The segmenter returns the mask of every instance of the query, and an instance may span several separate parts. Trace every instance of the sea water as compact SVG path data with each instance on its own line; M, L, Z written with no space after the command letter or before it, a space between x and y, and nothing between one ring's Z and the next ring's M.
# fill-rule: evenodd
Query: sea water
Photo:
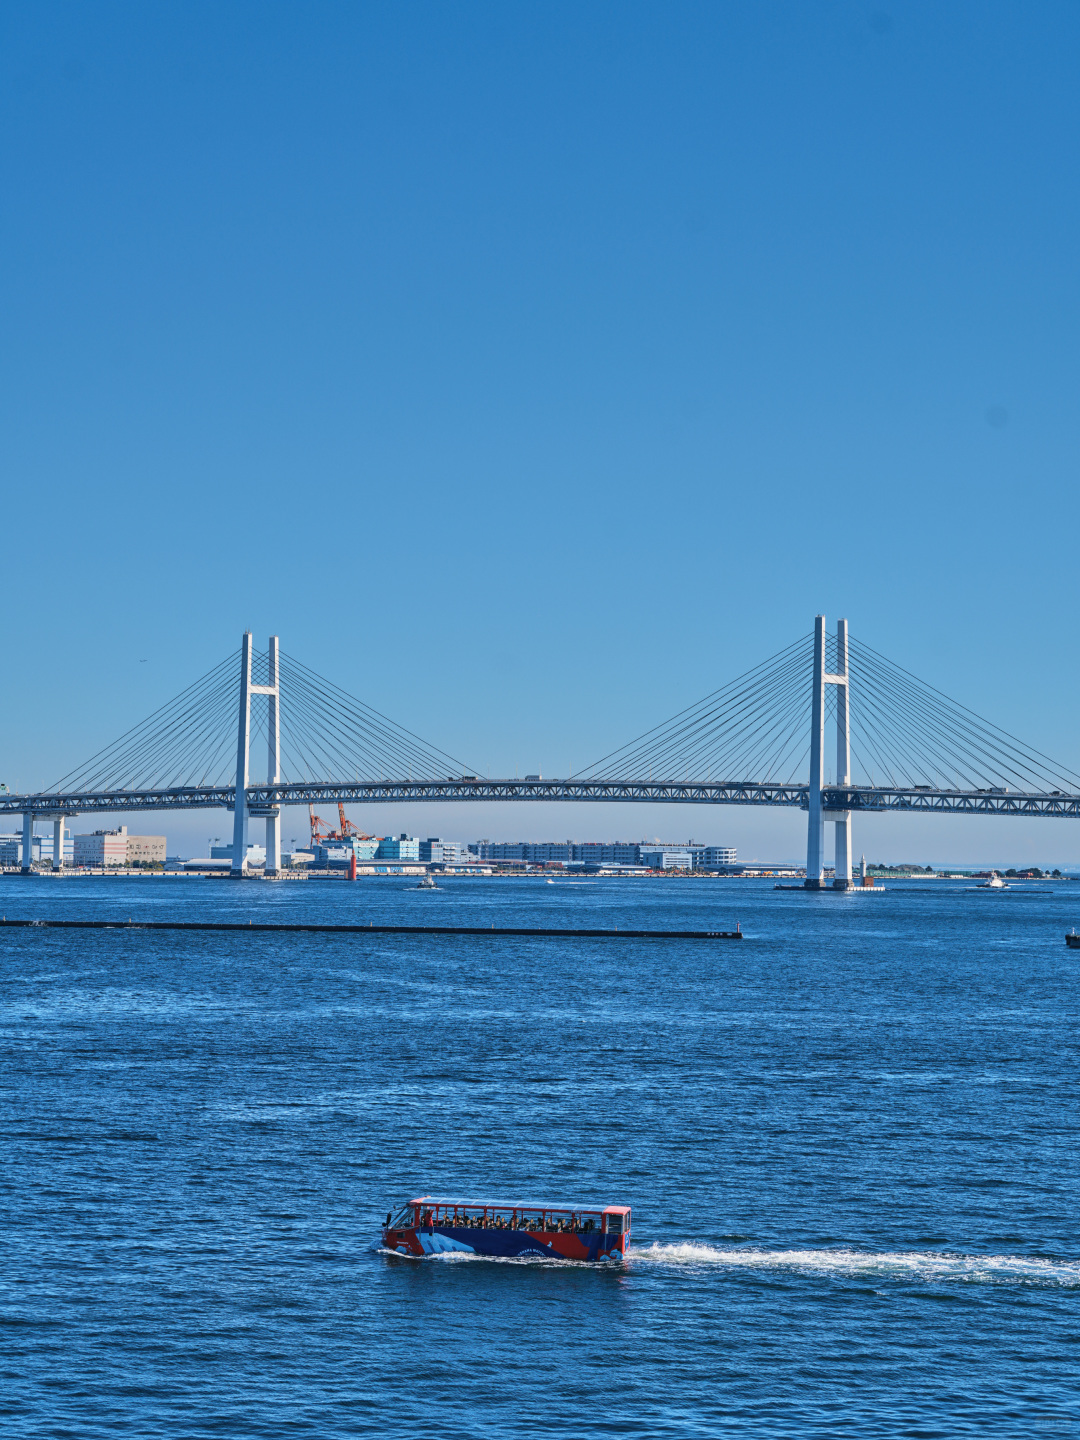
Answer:
M1063 936L1080 918L1080 885L1061 882L988 894L961 882L896 882L877 895L809 895L738 880L447 880L431 893L404 879L294 882L5 878L0 903L7 916L691 928L744 928L744 942L29 930L0 932L3 1090L0 1328L0 1423L8 1437L401 1436L1023 1436L1080 1433L1080 1181L1078 1177L1077 993L1080 958ZM620 1269L460 1257L410 1261L379 1249L379 1224L393 1204L421 1192L633 1205L631 1255Z

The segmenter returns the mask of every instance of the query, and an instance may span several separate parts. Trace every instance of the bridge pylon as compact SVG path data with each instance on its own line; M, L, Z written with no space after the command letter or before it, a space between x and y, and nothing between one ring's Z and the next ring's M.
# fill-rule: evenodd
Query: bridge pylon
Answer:
M253 695L267 695L269 700L267 779L268 785L276 785L280 779L280 688L279 637L270 636L268 650L268 684L254 684L252 680L252 632L245 632L242 641L232 864L231 873L234 878L242 878L246 874L247 838L248 821L252 818L266 818L266 862L264 875L276 875L280 868L280 806L274 804L250 806L247 796L250 774L251 699Z
M823 807L826 704L824 687L831 684L837 688L836 722L837 758L837 787L850 785L850 715L847 620L839 619L837 630L837 668L833 673L826 670L826 620L823 614L815 617L811 723L810 776L808 796L808 842L805 886L809 889L826 889L824 857L824 826L827 819L835 825L835 860L833 888L843 890L852 888L851 859L851 811Z
M836 787L850 786L850 743L849 710L850 705L847 619L839 619L837 625L837 666L835 676L830 678L837 688L836 699L837 754L836 773ZM843 890L853 888L851 830L851 811L826 811L835 828L835 858L833 888Z

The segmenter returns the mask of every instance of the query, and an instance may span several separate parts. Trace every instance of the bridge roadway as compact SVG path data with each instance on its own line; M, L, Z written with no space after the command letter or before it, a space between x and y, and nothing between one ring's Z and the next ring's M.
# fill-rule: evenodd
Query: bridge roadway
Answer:
M338 802L353 804L416 802L546 801L763 805L809 809L808 784L741 782L486 779L468 779L257 784L247 787L249 813L253 819L273 812L273 807ZM1044 816L1080 819L1080 794L860 786L824 787L821 793L826 818L849 812L918 812ZM171 788L74 793L0 794L0 814L32 814L37 820L134 811L188 810L235 807L235 786Z

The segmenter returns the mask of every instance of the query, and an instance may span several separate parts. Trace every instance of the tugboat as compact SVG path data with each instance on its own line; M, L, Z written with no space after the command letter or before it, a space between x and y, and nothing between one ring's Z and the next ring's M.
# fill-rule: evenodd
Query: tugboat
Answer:
M987 880L979 884L976 888L983 888L995 890L1003 890L1011 887L1000 877L996 871L991 871L990 876Z
M631 1210L628 1206L555 1205L538 1203L485 1201L421 1196L388 1213L382 1232L383 1246L399 1255L420 1258L455 1252L502 1258L532 1257L593 1262L623 1260L630 1240Z
M419 882L415 888L422 890L430 890L439 888L434 878L429 875L425 875Z

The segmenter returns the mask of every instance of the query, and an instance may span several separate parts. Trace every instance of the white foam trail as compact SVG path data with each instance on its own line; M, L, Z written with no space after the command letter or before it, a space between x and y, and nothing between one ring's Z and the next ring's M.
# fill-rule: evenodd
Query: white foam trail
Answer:
M956 1281L989 1284L1020 1284L1080 1288L1080 1261L1061 1262L1016 1255L972 1255L932 1252L875 1252L846 1249L807 1249L773 1250L713 1246L705 1243L685 1242L631 1247L628 1258L633 1265L645 1263L680 1268L726 1267L731 1269L783 1271L870 1279L874 1278L936 1282Z

